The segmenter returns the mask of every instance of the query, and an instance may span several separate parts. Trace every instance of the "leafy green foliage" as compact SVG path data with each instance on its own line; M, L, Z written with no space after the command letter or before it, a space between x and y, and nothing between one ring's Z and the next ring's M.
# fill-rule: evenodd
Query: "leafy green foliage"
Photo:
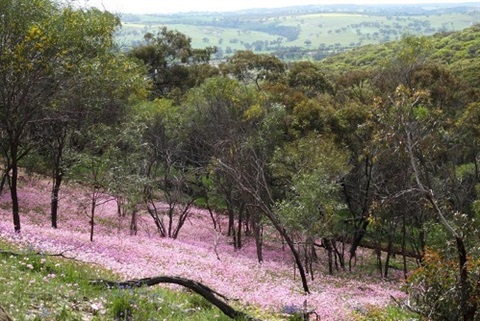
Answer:
M437 320L456 320L461 319L464 307L459 304L462 300L462 293L461 284L458 278L458 265L455 261L455 259L449 258L443 253L428 249L425 254L422 266L415 271L408 279L407 286L411 301L422 315ZM468 267L469 271L474 275L471 279L471 283L467 285L473 293L478 292L478 284L475 276L479 276L479 271L480 265L478 260L471 260ZM477 296L472 296L468 304L477 306L480 302ZM477 320L478 312L475 318Z
M456 75L468 74L467 80L471 85L477 75L472 72L477 64L476 51L468 49L478 45L480 28L477 24L464 30L447 33L440 33L422 40L428 42L428 48L431 54L431 58L437 63L442 64L449 64L451 69ZM383 62L392 58L396 51L392 50L397 44L394 42L373 46L373 45L361 47L361 48L328 58L324 60L326 67L338 70L363 69L377 66ZM417 38L410 35L405 37L415 42ZM469 39L469 45L465 43L464 39ZM419 47L418 50L425 51Z
M217 50L213 47L208 47L204 49L194 49L191 45L191 39L184 34L176 30L169 30L164 26L156 35L149 33L145 34L146 44L140 45L133 48L129 53L129 55L143 62L148 67L148 76L151 80L153 85L153 98L165 97L168 98L178 98L182 95L190 88L201 83L207 78L216 74L216 69L208 65L211 56Z
M251 51L240 50L236 52L232 57L228 58L226 62L220 65L220 69L224 75L231 75L237 79L247 84L250 83L254 83L259 88L261 82L265 81L270 82L280 81L284 78L284 74L286 69L286 65L276 57L274 55L256 54Z
M340 178L347 173L349 168L347 164L348 154L336 146L330 138L312 134L291 144L287 145L282 149L277 150L272 166L276 176L287 181L285 186L288 190L286 197L277 204L277 210L285 225L295 233L305 234L307 238L316 238L320 236L325 237L331 233L335 212L342 206L338 196Z

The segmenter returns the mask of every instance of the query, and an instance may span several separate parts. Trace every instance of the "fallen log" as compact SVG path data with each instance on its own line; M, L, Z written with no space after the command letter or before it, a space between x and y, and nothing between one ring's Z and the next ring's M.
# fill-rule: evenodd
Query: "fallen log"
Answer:
M13 321L13 320L2 306L0 304L0 321Z
M199 282L179 277L161 276L156 276L158 277L145 278L137 280L130 280L121 282L117 282L100 279L92 280L89 283L103 285L109 288L129 289L147 286L151 286L163 283L170 283L183 286L191 290L200 295L212 304L221 310L224 314L232 319L237 320L239 319L249 321L260 321L260 320L252 317L240 311L238 311L222 300L228 301L228 298L205 285Z

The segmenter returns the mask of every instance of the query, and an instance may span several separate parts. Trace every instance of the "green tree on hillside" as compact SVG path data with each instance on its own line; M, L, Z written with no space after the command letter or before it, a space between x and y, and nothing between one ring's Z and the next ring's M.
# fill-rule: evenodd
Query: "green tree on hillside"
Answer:
M152 98L160 98L158 97L179 99L188 89L200 84L206 79L218 73L216 68L209 64L211 57L216 51L216 47L209 47L202 49L196 49L191 47L191 38L180 32L175 30L169 30L163 26L156 35L148 33L144 36L146 43L133 48L129 53L130 56L138 59L146 65L148 70L148 76L151 80L153 84Z
M234 77L238 80L246 84L254 83L256 86L259 91L263 82L273 83L283 80L286 69L286 65L279 59L273 55L261 54L256 54L249 50L241 50L236 52L232 57L228 58L226 62L220 65L220 69L224 75L230 75Z
M312 281L314 274L312 264L316 257L315 247L317 240L321 240L323 246L327 249L329 273L333 275L333 267L334 255L338 258L344 268L343 256L337 248L336 222L338 218L337 212L341 210L343 206L340 196L341 187L340 183L342 178L349 171L348 160L348 154L329 137L319 135L312 133L277 150L272 166L277 179L283 181L286 196L276 204L276 212L291 234L296 236L298 242L303 243L306 266L310 271Z
M76 155L83 152L86 142L82 137L86 131L96 124L102 124L113 126L125 121L124 118L131 117L128 113L127 106L133 97L142 98L147 94L143 77L143 70L129 59L117 53L113 52L104 54L98 57L86 60L77 66L77 78L69 80L50 106L42 110L42 120L35 123L35 130L39 145L36 151L45 161L52 178L51 209L51 221L53 229L57 227L59 196L60 189L64 178L68 176L70 168L75 165Z
M94 58L104 54L113 47L113 33L119 24L119 19L111 14L94 9L90 10L76 10L68 6L62 6L49 0L21 1L2 0L0 4L2 11L0 18L0 49L2 53L0 57L0 118L2 138L1 146L7 169L11 174L10 188L11 192L14 227L17 232L21 231L17 187L19 161L34 147L35 141L34 124L43 120L43 111L47 108L52 108L58 97L68 87L83 79L79 66Z
M403 86L399 86L394 96L380 108L378 115L378 137L394 148L406 158L408 162L407 172L410 178L410 185L404 186L404 192L415 196L418 200L434 217L433 221L442 227L451 241L446 251L456 253L456 272L454 286L443 291L453 291L452 297L456 297L459 302L448 301L450 308L441 312L443 308L435 308L433 301L427 304L437 316L447 320L460 319L467 321L473 321L478 307L478 299L475 292L476 282L475 259L472 255L476 249L469 246L469 239L476 236L471 234L468 228L458 228L457 217L464 216L467 222L474 224L472 201L467 202L471 205L464 208L462 198L469 196L463 189L463 182L457 175L465 175L458 170L463 167L462 160L444 150L441 146L451 149L456 148L449 137L456 130L447 119L442 119L437 110L430 105L428 92L421 90L413 91ZM427 287L424 293L416 293L415 300L423 301L416 296L430 295ZM421 306L423 312L426 306ZM429 296L426 300L434 298Z

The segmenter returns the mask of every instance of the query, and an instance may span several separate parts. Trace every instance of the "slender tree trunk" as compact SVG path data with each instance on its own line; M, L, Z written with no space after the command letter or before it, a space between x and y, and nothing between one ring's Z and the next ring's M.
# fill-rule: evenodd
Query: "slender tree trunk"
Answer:
M173 208L170 204L169 206L168 215L169 219L168 226L168 237L171 238L172 236L173 221L173 217L174 207Z
M351 272L352 265L352 261L356 256L356 251L360 244L363 238L366 233L366 230L369 223L368 219L366 217L362 217L361 220L359 228L356 229L349 251L350 256L349 261L349 269Z
M59 198L59 193L63 177L63 174L57 171L55 175L54 176L54 181L52 189L51 198L51 220L52 228L56 229L57 227L58 210Z
M159 211L156 206L154 201L151 199L147 199L146 204L147 210L150 215L154 221L154 222L161 237L166 237L166 229L164 224L162 218L159 217Z
M8 167L5 171L2 176L2 179L0 183L0 195L2 194L4 189L5 183L6 183L9 176L10 168Z
M393 243L392 237L389 237L387 247L387 252L385 261L384 274L384 278L388 278L389 267L390 263L390 258L392 253L392 249Z
M349 261L349 271L351 271L352 265L352 260L356 258L356 251L366 233L366 230L369 224L368 215L369 206L372 180L373 164L371 155L367 154L365 159L364 170L364 174L367 179L362 198L363 199L362 206L360 221L354 233L354 235L349 251L350 256Z
M259 209L265 214L279 234L284 239L293 255L295 263L299 271L302 283L303 288L306 293L310 293L308 285L306 274L299 254L295 247L295 245L293 241L288 234L286 230L279 221L271 210L267 206L263 204L264 205L259 205Z
M241 249L242 247L242 229L243 217L243 213L245 210L245 206L242 204L240 207L238 217L236 239L237 245L236 243L236 248Z
M344 270L345 268L345 261L343 253L339 251L336 240L332 240L332 246L334 250L336 258L337 256L340 264L340 268Z
M137 235L138 228L137 221L137 209L134 209L132 212L131 222L130 227L130 234L133 235Z
M252 234L251 230L251 226L253 226L252 219L251 211L250 211L247 209L245 213L246 214L245 221L245 225L244 223L245 229L245 235L247 236L251 236Z
M304 247L305 255L305 264L307 273L310 273L311 281L314 281L313 260L314 262L315 250L313 244L314 242L312 237L307 237L305 241Z
M462 293L461 303L463 314L463 321L474 321L475 315L478 307L473 297L471 286L469 283L469 276L467 262L468 261L466 248L462 238L457 236L456 238L456 244L457 250L459 257L459 269L461 288L461 295Z
M257 212L256 214L252 215L255 217L253 218L254 224L254 235L256 246L256 250L258 262L263 262L263 243L261 227L261 223L258 216L259 216Z
M11 155L12 156L11 163L11 167L12 171L10 191L11 191L12 209L14 227L15 233L21 233L21 227L19 210L19 206L17 190L18 174L18 166L17 162L18 154L17 146L12 146Z
M227 236L233 236L234 232L234 222L232 214L229 212L228 211L229 218L227 230Z
M233 244L235 251L237 248L237 237L236 230L234 226L235 225L232 225L231 234L233 240Z
M232 237L234 249L237 249L237 237L235 225L235 215L233 202L230 196L231 195L227 195L227 200L226 198L228 216L229 220L228 221L227 236Z
M91 204L90 223L90 241L93 242L94 231L95 219L96 200L97 198L97 187L94 187L92 195Z
M234 219L234 213L233 209L231 205L227 205L227 210L229 218L229 219L228 223L227 236L231 236L236 237L232 234L235 234ZM234 246L236 246L236 244L234 241Z
M406 281L408 272L407 268L406 251L406 239L407 235L406 222L405 214L403 214L403 218L402 235L403 233L402 242L402 254L403 266L404 278Z
M303 245L304 259L305 272L308 274L310 273L309 268L309 261L308 246L306 241Z
M308 285L307 277L306 276L305 271L301 262L301 259L298 253L295 248L294 244L292 240L283 228L281 233L290 249L292 253L301 277L303 288L306 293L310 293Z
M325 248L327 251L328 256L328 260L329 274L332 275L333 275L333 250L330 239L324 238L323 241Z
M381 245L379 244L377 244L375 248L376 258L377 256L377 266L381 277L383 275L382 258Z
M207 208L209 212L210 216L211 217L215 232L217 229L217 223L215 219L213 211L209 203L208 198L207 199Z
M193 199L187 204L186 204L181 213L178 219L178 221L177 225L174 230L173 235L173 239L176 239L178 236L179 232L183 226L190 213L190 209L194 201Z
M310 293L307 279L303 265L300 256L295 248L295 244L288 234L285 228L272 210L269 204L273 204L273 202L266 202L260 195L258 188L258 179L255 179L255 183L253 187L249 185L248 179L246 185L242 180L244 179L242 175L239 176L237 172L227 165L224 167L233 175L232 179L236 181L242 191L251 196L252 199L257 203L252 206L257 207L270 221L280 236L284 238L294 257L294 260L297 266L301 277L303 288L306 293ZM261 179L265 180L263 169L258 173ZM269 185L263 182L263 188ZM270 200L273 200L270 194Z
M122 196L118 196L116 197L117 209L117 213L119 217L124 217L126 215L125 210L123 205L124 205L123 197Z

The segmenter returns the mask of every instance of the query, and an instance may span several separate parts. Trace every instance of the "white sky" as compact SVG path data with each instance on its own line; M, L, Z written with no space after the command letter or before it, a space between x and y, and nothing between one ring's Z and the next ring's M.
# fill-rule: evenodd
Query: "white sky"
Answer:
M367 0L363 1L359 0L80 0L89 6L93 6L110 11L114 13L167 13L201 11L199 12L211 11L209 12L231 11L254 8L270 8L300 5L350 4L404 4L427 3L454 3L471 2L476 3L480 6L480 0L475 1L471 0Z

